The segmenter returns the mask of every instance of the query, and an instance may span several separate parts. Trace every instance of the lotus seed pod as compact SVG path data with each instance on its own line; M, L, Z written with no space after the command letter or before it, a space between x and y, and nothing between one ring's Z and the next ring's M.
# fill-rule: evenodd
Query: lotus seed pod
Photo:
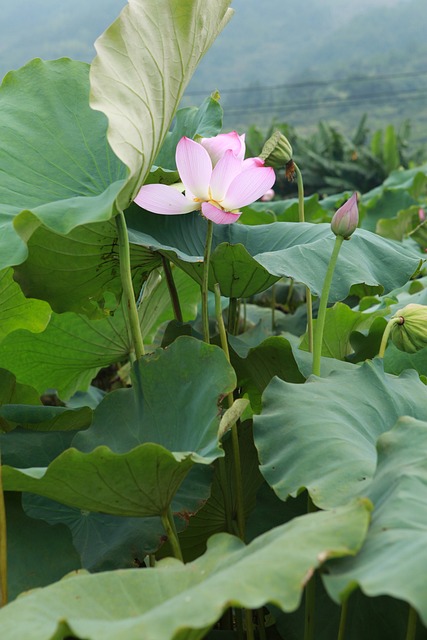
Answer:
M343 237L345 239L349 239L357 227L359 218L357 200L357 195L355 192L348 201L346 201L336 212L331 221L331 228L335 235Z
M391 337L392 341L397 348L408 353L414 353L422 349L427 346L427 306L418 304L409 304L394 315L393 318L399 318L399 322L395 323L391 331Z
M287 138L279 131L275 131L271 137L267 141L264 145L260 157L264 161L264 165L277 169L285 167L292 158L293 150Z

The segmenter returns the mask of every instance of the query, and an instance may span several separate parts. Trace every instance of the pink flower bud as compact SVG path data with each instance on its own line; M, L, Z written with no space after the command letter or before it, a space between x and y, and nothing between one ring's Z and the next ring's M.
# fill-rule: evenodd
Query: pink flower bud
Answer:
M359 216L358 214L357 195L355 192L349 200L344 203L336 212L331 221L331 228L335 235L343 237L344 239L348 239L357 228Z

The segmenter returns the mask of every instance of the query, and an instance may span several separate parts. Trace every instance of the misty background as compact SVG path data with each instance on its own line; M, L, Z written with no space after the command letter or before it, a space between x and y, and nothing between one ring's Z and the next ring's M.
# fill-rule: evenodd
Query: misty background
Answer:
M235 15L203 60L189 86L183 104L198 104L214 90L219 90L225 113L225 128L241 128L254 124L265 129L274 121L287 122L298 130L310 132L321 119L345 131L355 127L363 114L368 113L368 123L373 129L391 123L398 127L407 119L411 121L413 143L427 143L427 1L422 0L306 0L299 2L280 0L233 0ZM95 55L93 42L117 16L126 3L122 0L15 0L2 7L0 26L0 77L35 57L50 59L66 56L89 63Z

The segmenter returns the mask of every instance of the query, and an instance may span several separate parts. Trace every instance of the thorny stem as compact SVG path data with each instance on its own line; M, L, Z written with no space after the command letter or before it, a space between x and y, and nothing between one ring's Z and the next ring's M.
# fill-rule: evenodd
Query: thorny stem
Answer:
M179 322L183 323L183 318L178 294L173 277L172 271L171 267L170 262L166 257L162 256L162 260L163 268L166 280L171 301L174 313L175 319Z
M313 322L312 299L311 290L306 286L306 296L307 318L307 328L309 351L313 353ZM298 204L299 222L305 222L304 203L304 188L302 174L297 164L294 162L294 167L297 178L298 200Z
M8 600L7 579L7 543L6 520L6 514L4 496L3 488L2 471L1 458L0 461L0 597L0 607L5 606Z
M209 324L208 299L209 267L212 243L213 231L213 221L208 220L207 232L204 255L203 271L202 288L201 286L202 294L202 317L204 341L209 344L210 343Z
M321 357L323 338L327 307L328 300L334 272L339 252L344 240L343 236L336 236L334 246L325 277L320 298L319 309L314 333L313 354L313 362L312 373L317 376L321 376Z
M389 336L395 324L402 324L402 321L400 317L392 317L388 322L384 331L382 338L378 355L381 358L383 358L385 353L386 348Z
M123 290L133 346L136 359L140 359L145 353L139 320L132 280L130 258L129 240L124 212L119 212L116 216L116 224L118 235L119 258L120 264L120 271Z
M170 506L167 511L161 514L161 519L169 541L171 545L173 551L174 557L182 561L183 563L183 558L181 549L174 521L172 512Z

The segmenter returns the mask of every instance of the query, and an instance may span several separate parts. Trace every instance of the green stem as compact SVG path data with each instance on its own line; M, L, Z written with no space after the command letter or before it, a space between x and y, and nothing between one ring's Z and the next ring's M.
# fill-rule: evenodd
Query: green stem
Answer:
M162 260L163 268L173 309L175 318L179 322L183 323L183 318L178 294L173 277L170 261L162 255Z
M294 161L294 167L297 179L298 199L298 206L299 222L305 222L304 201L304 188L302 174L297 164ZM307 318L307 331L309 347L309 351L313 353L313 321L312 298L310 289L306 286L306 296Z
M230 297L229 300L228 316L227 329L229 334L235 335L236 331L236 326L238 321L237 306L237 298Z
M348 598L342 603L341 608L340 622L339 627L338 636L337 640L344 640L345 634L345 629L347 617L348 609Z
M183 558L178 536L177 533L171 509L169 506L168 510L161 515L161 519L173 551L174 557L182 561L183 563Z
M202 287L202 317L204 341L209 344L210 342L209 323L208 300L209 269L213 232L213 222L209 219L208 222L204 256Z
M239 445L237 425L235 423L231 429L231 434L234 463L233 467L234 471L234 476L236 495L236 506L238 530L240 538L244 541L245 529L244 505L240 450ZM226 332L222 315L221 304L221 296L219 284L217 282L214 289L215 291L215 303L216 317L219 333L221 346L229 363L230 357ZM234 401L233 394L229 393L227 397L228 406L231 407Z
M271 306L271 329L273 333L275 329L275 319L276 299L276 288L274 284L272 285Z
M383 358L385 353L386 348L389 336L392 329L395 324L401 324L401 317L392 317L388 322L384 331L382 338L378 355L378 357Z
M417 618L417 613L415 609L410 605L409 611L407 627L407 631L406 635L405 640L415 640L416 636Z
M129 241L126 222L123 212L119 212L116 216L116 224L118 235L118 241L121 279L128 317L134 353L137 359L141 358L145 353L139 320L132 280L131 270Z
M321 376L321 357L323 337L328 299L338 255L344 240L343 236L336 236L335 242L323 285L320 300L318 315L314 332L313 351L313 366L312 371L314 375Z
M7 576L7 542L6 519L6 514L4 497L1 459L0 462L0 597L0 607L6 605L8 601Z
M259 608L257 611L258 628L259 634L259 639L262 640L267 640L267 636L266 631L264 617L264 612L263 608Z
M246 636L247 640L255 640L254 630L253 619L252 610L248 609L245 609L246 634Z
M313 640L314 636L314 627L315 605L315 597L316 591L315 574L312 575L305 588L305 619L304 640ZM307 513L313 513L317 511L317 508L314 504L309 493L307 493Z

